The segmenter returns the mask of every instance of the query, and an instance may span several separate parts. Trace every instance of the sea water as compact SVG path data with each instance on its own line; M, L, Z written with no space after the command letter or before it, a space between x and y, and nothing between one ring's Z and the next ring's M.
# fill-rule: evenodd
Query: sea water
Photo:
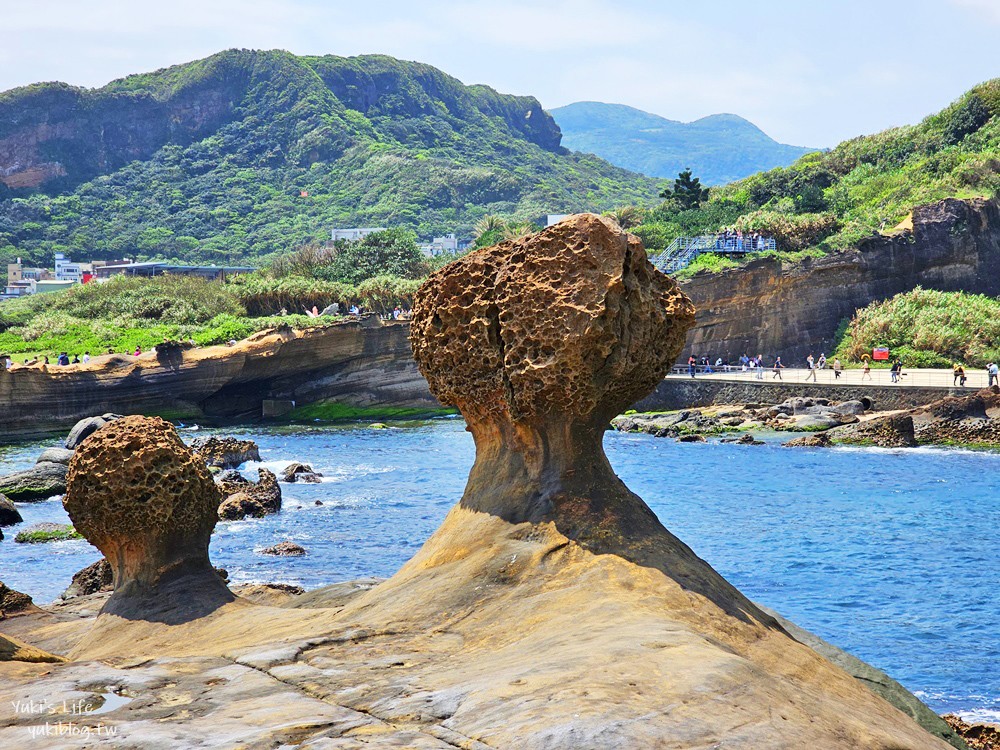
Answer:
M782 447L776 435L761 446L690 442L611 432L604 440L611 463L623 480L650 505L665 525L751 598L885 671L915 692L938 712L955 711L972 720L1000 720L1000 599L996 592L1000 567L1000 454L952 449L795 449ZM210 548L214 564L226 568L233 582L287 582L310 588L366 576L388 577L416 552L459 498L474 457L474 446L461 420L454 418L375 430L364 425L231 429L224 433L258 442L263 462L243 465L244 474L254 479L259 465L277 472L293 460L308 463L325 476L321 484L282 484L283 511L267 518L219 523ZM0 580L44 603L57 598L75 572L100 557L86 541L25 545L12 542L17 529L42 521L68 522L59 499L18 505L26 524L6 530L0 546ZM1 449L0 472L30 467L40 450L54 442ZM310 554L292 558L261 555L262 548L287 540L303 545ZM180 429L185 439L213 432Z

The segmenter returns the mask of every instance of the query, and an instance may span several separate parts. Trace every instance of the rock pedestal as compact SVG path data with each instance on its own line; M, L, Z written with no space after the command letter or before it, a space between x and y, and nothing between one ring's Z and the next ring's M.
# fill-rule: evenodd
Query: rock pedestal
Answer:
M70 464L67 490L63 502L77 530L104 553L113 571L114 592L102 611L128 617L182 621L204 613L234 599L209 563L208 548L221 497L206 465L182 443L173 427L163 419L129 416L112 422L93 434L78 447Z

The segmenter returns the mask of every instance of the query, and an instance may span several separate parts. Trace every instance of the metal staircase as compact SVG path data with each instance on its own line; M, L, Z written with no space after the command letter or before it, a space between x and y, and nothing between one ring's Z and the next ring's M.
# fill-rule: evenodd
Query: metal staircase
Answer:
M702 253L711 253L741 255L751 254L776 249L776 244L774 238L765 238L754 241L748 238L741 240L731 237L727 239L720 235L704 235L695 237L678 237L663 251L650 256L650 260L657 269L665 273L676 273L687 266Z

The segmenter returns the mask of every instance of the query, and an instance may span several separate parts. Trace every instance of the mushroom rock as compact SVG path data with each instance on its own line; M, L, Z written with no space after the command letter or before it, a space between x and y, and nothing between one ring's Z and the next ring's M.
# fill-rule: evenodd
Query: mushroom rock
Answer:
M669 747L907 749L949 747L815 652L794 639L664 527L650 509L617 478L602 449L602 435L613 416L654 389L675 359L694 320L694 308L672 280L653 269L639 240L597 215L576 215L533 236L476 251L431 274L416 296L410 338L416 361L438 399L461 410L476 444L476 457L463 497L423 548L391 579L349 601L336 619L344 630L369 634L364 641L345 638L300 653L301 680L388 718L439 717L449 735L495 747L552 748Z
M208 612L235 599L210 565L208 545L217 520L220 493L205 463L182 443L173 427L163 419L129 416L109 423L80 443L70 464L64 505L77 530L104 553L112 569L114 592L101 612L129 618L160 619L169 623Z

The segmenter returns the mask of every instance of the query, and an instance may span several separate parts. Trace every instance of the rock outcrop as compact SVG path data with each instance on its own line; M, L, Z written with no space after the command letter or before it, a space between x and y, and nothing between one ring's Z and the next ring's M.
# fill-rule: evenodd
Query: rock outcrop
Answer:
M306 554L306 550L301 546L292 542L284 541L270 547L264 548L261 552L262 554L276 556L301 556Z
M205 461L208 466L223 469L235 469L248 461L261 461L259 449L256 443L251 440L241 440L230 437L221 438L215 437L197 438L190 443L191 450Z
M43 651L10 636L0 635L0 662L55 663L65 662L64 658Z
M67 491L63 503L77 529L106 555L113 574L114 592L102 611L126 618L134 617L171 619L189 616L192 610L206 612L234 599L209 563L208 546L216 521L221 496L205 464L183 445L172 425L159 418L132 417L117 420L94 434L79 447L70 465Z
M0 621L10 615L22 612L27 609L33 607L33 603L31 597L15 590L11 589L0 581Z
M681 286L699 310L696 326L691 330L684 351L735 359L745 353L780 354L785 363L801 362L810 351L830 353L834 348L836 331L840 323L868 304L920 286L943 291L965 291L1000 296L1000 201L981 199L948 199L913 209L913 229L890 236L877 235L860 242L857 248L793 264L772 258L755 260L740 268L716 273L699 273Z
M64 443L65 449L73 451L88 437L95 432L110 423L121 418L122 415L110 413L106 413L102 415L84 418L77 422L70 431ZM65 461L57 461L60 463L68 463L68 459Z
M7 496L11 501L22 502L41 501L65 492L67 475L67 465L63 463L56 463L46 461L37 463L31 468L5 475L0 477L0 494Z
M0 441L19 441L64 430L100 411L136 414L167 414L176 419L194 419L205 422L261 415L266 400L302 406L327 401L358 407L440 409L417 370L409 350L406 323L368 324L355 319L303 330L281 327L257 333L233 346L212 346L175 352L168 362L151 353L142 356L96 355L90 363L58 367L16 365L0 377Z
M60 599L69 599L113 590L114 581L112 568L106 557L102 557L100 560L82 569L73 575L70 586L60 595Z
M12 526L23 522L23 518L11 500L4 495L0 493L0 528Z
M218 517L223 520L241 520L248 517L258 518L270 514L279 512L281 508L281 490L274 473L261 467L258 471L258 483L253 483L248 481L244 484L233 483L229 485L237 488L236 492L230 495L223 500L218 509Z
M905 447L912 447L919 444L915 436L913 417L908 414L894 414L875 418L837 429L831 436L839 443L843 443L892 448Z
M830 437L825 433L814 434L806 435L788 441L782 444L785 447L821 447L826 448L835 446Z
M308 483L318 483L322 481L322 474L314 471L310 465L295 462L291 464L284 469L281 476L281 481L289 483L301 482Z

